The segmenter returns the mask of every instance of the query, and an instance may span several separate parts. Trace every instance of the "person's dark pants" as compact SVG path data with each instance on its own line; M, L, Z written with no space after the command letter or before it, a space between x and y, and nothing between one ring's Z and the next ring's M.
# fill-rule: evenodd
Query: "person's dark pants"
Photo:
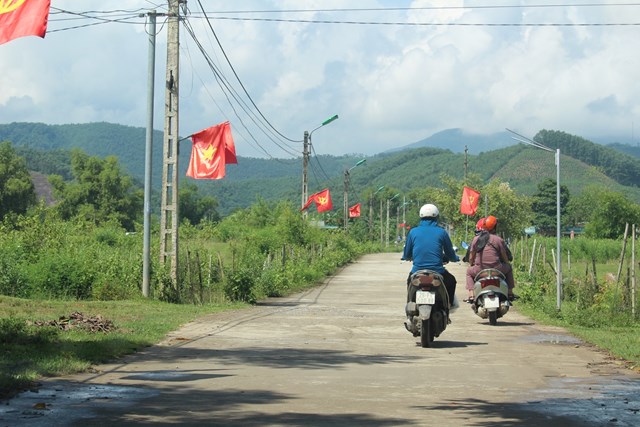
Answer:
M449 305L453 304L455 292L457 281L455 277L449 272L445 269L444 273L441 273L444 280L444 284L448 294L449 298ZM407 280L407 302L415 301L415 295L418 287L411 286L411 279L412 273L409 273Z

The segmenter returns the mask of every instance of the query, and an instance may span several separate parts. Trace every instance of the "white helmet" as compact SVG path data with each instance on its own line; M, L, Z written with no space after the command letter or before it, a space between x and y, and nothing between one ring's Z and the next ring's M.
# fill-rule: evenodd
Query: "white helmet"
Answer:
M439 216L439 211L437 207L435 205L431 204L424 204L420 209L419 214L420 218L435 218Z

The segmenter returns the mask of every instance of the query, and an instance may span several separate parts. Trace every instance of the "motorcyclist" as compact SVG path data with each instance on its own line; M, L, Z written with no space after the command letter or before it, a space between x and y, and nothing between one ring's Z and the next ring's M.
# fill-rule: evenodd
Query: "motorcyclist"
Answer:
M438 225L439 210L434 204L424 204L419 211L420 221L419 226L412 228L406 238L402 260L412 261L413 265L407 281L407 302L412 301L412 293L411 276L415 271L426 269L436 271L442 275L449 298L450 304L454 304L456 281L455 277L444 268L444 260L455 262L460 260L454 249L448 233Z
M474 298L473 292L475 277L481 270L489 268L494 268L502 272L505 276L509 291L509 296L510 301L514 299L513 289L515 286L512 268L509 259L507 248L503 239L496 234L497 220L495 216L490 215L483 219L482 227L483 231L474 238L470 248L469 261L470 265L467 269L466 280L466 288L468 292L468 296L466 302L473 302Z

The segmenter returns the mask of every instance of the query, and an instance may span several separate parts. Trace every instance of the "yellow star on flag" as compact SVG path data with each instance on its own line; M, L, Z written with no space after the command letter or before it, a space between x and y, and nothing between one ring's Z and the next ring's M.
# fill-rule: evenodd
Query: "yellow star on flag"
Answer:
M217 151L217 147L214 147L213 144L209 144L207 147L202 150L203 159L207 161L209 164L212 161L216 151Z

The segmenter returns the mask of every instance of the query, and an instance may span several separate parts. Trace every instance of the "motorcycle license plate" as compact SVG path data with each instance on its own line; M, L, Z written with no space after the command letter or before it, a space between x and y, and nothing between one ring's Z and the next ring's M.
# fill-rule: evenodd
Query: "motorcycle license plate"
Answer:
M416 304L431 304L431 305L435 304L435 301L436 297L435 292L429 291L424 291L418 290L416 293Z
M487 308L499 308L500 304L499 299L498 297L490 298L491 297L486 297L484 300L484 307Z

